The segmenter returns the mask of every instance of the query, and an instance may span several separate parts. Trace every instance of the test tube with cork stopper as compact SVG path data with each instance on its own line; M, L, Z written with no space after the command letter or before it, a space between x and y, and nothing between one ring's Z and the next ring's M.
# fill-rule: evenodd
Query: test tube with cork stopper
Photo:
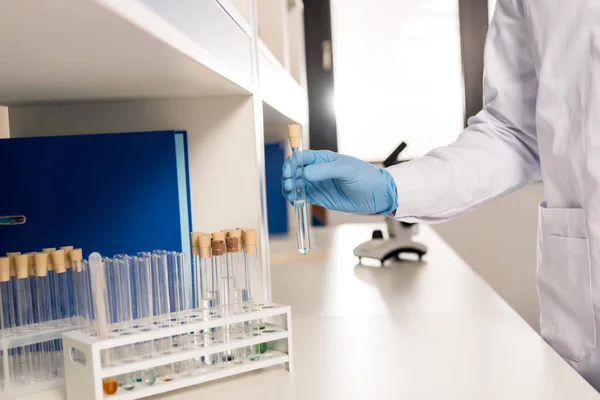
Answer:
M310 250L310 244L309 219L308 206L306 200L306 186L303 175L302 134L302 127L298 124L288 125L288 133L292 159L291 166L296 170L292 171L292 181L294 193L294 198L293 205L297 223L297 243L298 251L305 256Z

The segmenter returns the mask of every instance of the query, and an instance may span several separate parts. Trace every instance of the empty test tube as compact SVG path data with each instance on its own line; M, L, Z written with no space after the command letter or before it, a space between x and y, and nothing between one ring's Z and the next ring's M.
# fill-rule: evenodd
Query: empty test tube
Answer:
M240 246L242 232L239 230L229 230L226 237L227 259L227 269L229 274L231 274L230 286L231 294L231 314L237 314L243 312L244 308L247 303L246 277L244 261ZM244 323L238 323L225 328L231 329L231 334L235 340L243 338L245 331L245 327ZM245 348L237 348L232 351L233 363L242 363L245 358Z
M227 265L225 253L225 232L216 232L212 234L212 243L211 241L213 270L216 274L218 285L217 293L218 297L217 300L218 314L226 316L229 315L230 295L230 285L231 277L227 269Z
M73 289L73 275L71 255L70 253L74 250L74 246L64 246L60 248L64 253L65 257L67 278L68 284L70 289L68 293L69 297L69 310L71 314L69 317L73 316L75 312L75 301Z
M154 250L152 254L153 283L154 289L154 300L153 298L156 320L154 324L165 327L170 326L171 312L169 289L168 258L166 250ZM157 375L162 380L167 382L172 380L174 371L172 364L157 367ZM165 354L170 354L172 350L172 340L170 336L156 341L157 350Z
M14 293L10 279L11 261L9 257L0 257L0 297L1 303L0 305L2 310L0 322L0 328L3 330L9 331L13 330L16 324L15 311L16 308L15 303ZM7 354L2 354L3 368L4 371L8 371L8 381L14 381L18 372L17 368L18 364L16 356L16 349L10 349Z
M138 257L135 260L135 277L137 293L136 299L137 305L138 320L143 322L146 327L141 330L146 331L151 330L153 318L153 299L152 278L151 253L138 253ZM154 367L149 369L142 370L139 375L139 380L143 385L148 386L153 385L156 380L156 371ZM154 352L154 340L141 343L137 347L142 358L151 358Z
M201 285L200 289L201 303L203 318L206 321L217 317L217 313L216 309L217 305L218 289L219 284L218 275L216 268L212 261L212 249L211 244L212 240L210 234L201 234L198 238L200 257L200 269ZM218 328L211 328L204 332L203 339L203 346L207 347L212 345L217 337ZM209 365L219 364L220 358L218 354L212 354L204 357L204 362Z
M294 124L288 126L289 143L291 148L293 163L296 167L296 171L292 171L292 177L294 193L294 200L293 204L297 222L297 241L298 251L305 256L310 250L310 236L309 229L308 206L306 200L306 187L303 175L302 142L302 130L301 125Z
M31 325L33 320L33 311L31 301L31 297L30 286L28 278L28 255L19 255L15 257L17 297L16 299L17 313L17 325L22 327L26 331L34 329ZM33 345L26 345L18 348L18 357L20 368L20 375L19 380L26 383L34 382L33 367Z
M34 262L36 286L37 291L35 297L37 298L36 307L37 318L40 324L48 326L52 320L51 299L49 280L47 272L47 259L48 257L46 253L36 253L34 256ZM58 367L55 365L58 355L54 340L42 343L42 352L41 363L45 372L44 376L50 378L58 376Z
M17 296L16 289L17 291L16 280L16 270L15 257L21 254L20 252L9 252L5 254L10 260L10 278L11 286L13 293L13 297L14 301L13 306L14 306L13 313L16 317L17 314L16 303Z
M63 324L68 324L71 316L71 306L69 297L69 293L72 285L69 284L67 272L65 255L63 250L57 250L51 253L51 257L55 276L55 301L56 313Z
M127 255L116 255L113 259L113 264L115 281L116 305L117 314L116 318L119 328L119 334L127 334L126 330L131 327L132 323L131 272L132 268L132 258ZM117 348L118 359L124 363L129 363L135 361L134 356L134 345L127 345ZM135 388L135 376L132 372L119 376L119 384L126 390L131 390Z

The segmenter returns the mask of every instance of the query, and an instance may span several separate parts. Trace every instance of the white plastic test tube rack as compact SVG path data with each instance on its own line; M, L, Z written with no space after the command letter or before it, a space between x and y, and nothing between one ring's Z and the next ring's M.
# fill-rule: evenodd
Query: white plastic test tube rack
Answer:
M138 399L251 371L281 364L288 370L292 370L291 311L290 306L272 305L259 310L205 321L190 319L189 324L146 331L134 331L128 335L101 340L84 332L66 332L63 336L67 400L87 399L92 400L115 400ZM151 358L141 357L133 362L116 366L104 367L101 360L101 351L127 345L131 345L193 332L259 319L267 321L267 327L261 335L246 337L229 342L175 352L166 355L155 352ZM129 392L120 387L114 395L104 395L102 383L104 378L113 377L219 353L268 342L268 350L256 361L245 360L242 364L229 363L223 368L207 367L193 370L189 376L176 375L173 380L166 382L159 379L151 386L138 385Z
M18 377L15 377L9 354L9 350L15 351L20 348L30 345L34 345L54 340L60 340L62 333L76 329L76 325L67 321L56 320L52 322L59 326L53 327L45 327L41 323L35 331L26 331L24 327L16 327L12 332L7 330L0 332L0 350L2 351L0 359L3 373L2 380L0 387L0 400L11 399L51 389L60 386L64 384L64 377L58 377L36 378L31 382L19 382Z

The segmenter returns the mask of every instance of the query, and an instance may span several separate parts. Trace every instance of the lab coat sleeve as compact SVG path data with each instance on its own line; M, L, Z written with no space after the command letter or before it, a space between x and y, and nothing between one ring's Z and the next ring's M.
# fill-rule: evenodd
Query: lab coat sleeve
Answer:
M398 199L398 208L392 216L406 222L436 223L461 215L487 200L515 190L533 181L541 179L539 155L535 123L535 108L538 83L527 32L521 0L499 0L486 42L484 84L484 108L477 115L469 119L468 126L454 143L446 147L438 148L419 159L388 168L396 183Z

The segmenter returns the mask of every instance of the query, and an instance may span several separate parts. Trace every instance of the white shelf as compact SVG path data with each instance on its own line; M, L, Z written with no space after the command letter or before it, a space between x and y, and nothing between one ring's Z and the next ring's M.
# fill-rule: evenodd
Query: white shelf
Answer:
M272 341L284 339L288 337L288 331L278 328L269 326L266 330L273 331L272 333L267 333L238 340L232 342L215 345L187 351L183 351L169 355L135 362L112 367L103 368L101 374L102 378L116 376L132 372L139 371L164 365L192 359L199 357L219 353L231 349L235 349Z
M271 52L263 42L259 40L258 45L259 90L262 100L276 110L295 123L306 124L308 120L308 107L307 92L290 74Z
M108 397L103 394L102 378L113 377L192 359L212 354L268 343L271 351L261 354L259 360L249 361L244 353L244 358L236 358L241 364L231 363L206 366L191 370L191 376L176 375L171 382L157 382L151 386L138 386L130 392L121 389L109 398L135 399L173 390L278 364L284 364L289 371L292 367L292 354L291 309L287 306L268 306L262 310L180 325L180 318L171 325L148 331L137 327L142 326L155 326L151 321L137 321L136 329L130 328L125 332L109 339L102 340L80 332L68 332L63 335L64 358L67 398L98 400ZM115 349L136 343L145 343L160 338L169 338L182 334L187 334L216 326L227 327L248 320L266 320L270 322L260 335L243 337L238 339L194 349L181 350L170 348L169 353L155 352L149 359L139 358L133 362L118 365L102 366L102 352L108 349ZM73 354L80 355L74 359Z
M3 57L0 72L0 104L9 104L46 101L64 101L246 94L252 91L251 39L215 0L187 1L181 8L173 7L167 12L162 8L169 2L153 0L62 0L58 3L44 0L3 0L0 12L0 53ZM192 29L191 19L199 29Z
M289 355L275 350L269 350L262 355L259 361L245 361L244 364L238 365L233 364L220 369L211 369L209 373L204 370L198 370L192 373L191 377L184 377L178 376L173 380L169 382L165 382L157 380L152 386L140 386L131 391L126 391L121 388L113 395L103 397L108 400L131 400L154 395L187 387L248 372L273 366L289 362Z

